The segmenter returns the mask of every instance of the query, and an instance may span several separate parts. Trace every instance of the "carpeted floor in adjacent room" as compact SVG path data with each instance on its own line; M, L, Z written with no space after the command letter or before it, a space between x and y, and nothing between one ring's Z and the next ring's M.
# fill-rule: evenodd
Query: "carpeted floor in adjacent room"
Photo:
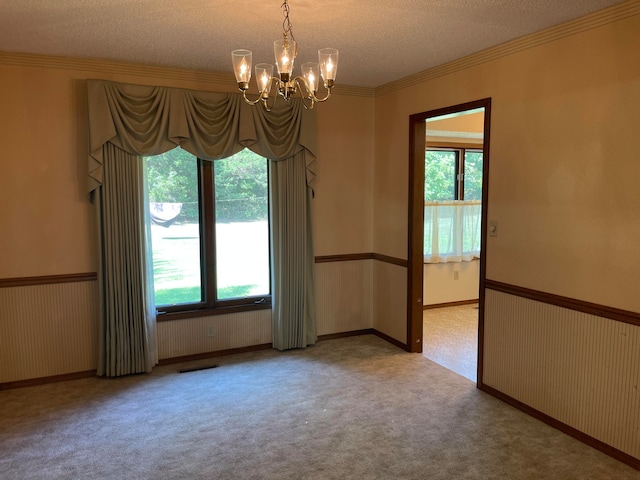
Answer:
M409 354L372 335L323 341L311 348L283 353L269 350L180 365L157 367L152 374L115 379L91 378L0 392L0 479L359 479L639 479L640 473L477 390L473 382L438 365L419 354ZM180 368L217 363L220 367L178 374Z

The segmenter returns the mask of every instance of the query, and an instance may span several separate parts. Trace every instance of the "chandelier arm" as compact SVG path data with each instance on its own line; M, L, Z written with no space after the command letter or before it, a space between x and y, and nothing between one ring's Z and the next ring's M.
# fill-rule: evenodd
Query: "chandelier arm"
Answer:
M313 103L318 103L327 101L331 95L331 88L327 88L327 93L325 97L319 98L316 94L311 88L305 78L301 76L297 76L291 81L296 83L300 88L301 84L305 89L307 93L309 99L311 99Z
M327 101L330 98L331 94L331 89L327 89L327 93L325 97L323 98L318 98L314 93L313 97L315 102L319 103Z
M305 109L309 110L313 109L316 102L315 96L310 87L304 78L305 77L297 76L291 81L296 85L295 89L299 95L302 101L303 105ZM310 102L307 105L307 99ZM304 88L304 94L302 86Z
M247 97L246 92L247 91L243 89L242 91L245 102L250 105L255 105L262 100L262 96L260 94L257 99L253 100L251 100Z
M267 99L263 98L261 98L263 106L265 110L265 111L270 112L272 107L275 105L275 99L271 109L268 105Z
M273 107L275 106L277 99L279 95L280 83L282 82L276 77L272 77L270 81L275 81L276 83L276 91L274 92L273 99L273 103L272 101L271 107L269 107L268 102L268 97L263 97L263 105L266 111L270 112Z

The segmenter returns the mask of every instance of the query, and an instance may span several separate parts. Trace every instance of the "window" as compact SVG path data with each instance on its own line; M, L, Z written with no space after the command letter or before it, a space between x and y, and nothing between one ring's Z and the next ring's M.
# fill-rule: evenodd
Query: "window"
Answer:
M151 223L151 243L155 302L159 313L195 311L202 316L202 310L227 311L231 308L260 308L270 306L270 284L268 176L268 164L266 159L248 150L222 160L210 161L199 159L179 147L163 154L145 158L146 176Z
M483 156L482 150L459 148L431 148L426 150L425 177L425 201L464 200L482 200L482 188Z
M460 148L433 148L426 151L425 158L424 262L429 263L468 261L479 257L480 247L481 207L482 192L483 150Z

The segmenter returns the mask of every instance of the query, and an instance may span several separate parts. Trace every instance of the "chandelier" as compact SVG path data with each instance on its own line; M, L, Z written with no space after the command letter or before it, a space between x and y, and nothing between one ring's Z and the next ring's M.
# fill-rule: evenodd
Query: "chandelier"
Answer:
M247 97L252 67L252 51L242 49L232 51L232 61L236 80L246 102L252 106L260 102L268 112L275 104L278 95L283 97L288 102L296 93L302 98L305 108L312 109L317 102L323 102L329 99L335 80L338 63L338 50L330 48L323 48L318 51L318 63L313 62L303 63L301 67L302 75L293 77L294 61L298 53L298 47L292 29L292 25L289 19L289 9L288 0L284 0L282 7L284 16L283 27L283 39L274 41L274 51L278 76L273 76L274 64L261 63L255 64L255 75L259 93L258 98L252 100ZM317 95L320 74L324 85L327 94L321 98ZM273 100L269 107L268 102L273 85L276 91L272 96Z

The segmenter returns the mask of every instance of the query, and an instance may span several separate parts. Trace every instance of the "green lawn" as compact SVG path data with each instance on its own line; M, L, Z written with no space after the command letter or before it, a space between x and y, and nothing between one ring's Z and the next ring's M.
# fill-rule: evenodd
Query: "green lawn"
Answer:
M268 223L264 222L238 222L217 225L217 269L218 299L236 298L269 293L269 276ZM174 224L167 228L156 225L151 226L152 236L155 301L156 305L170 305L182 303L195 303L201 301L201 284L199 240L199 224Z

